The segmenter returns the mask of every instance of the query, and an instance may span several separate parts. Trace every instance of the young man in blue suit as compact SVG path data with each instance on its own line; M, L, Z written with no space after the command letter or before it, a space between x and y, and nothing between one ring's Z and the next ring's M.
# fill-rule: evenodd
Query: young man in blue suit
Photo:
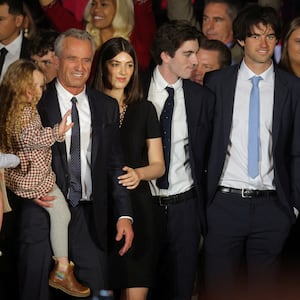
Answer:
M208 167L208 191L207 218L208 232L205 238L205 263L207 286L214 291L219 290L223 284L227 288L239 278L241 268L248 279L245 283L258 284L262 288L267 283L271 284L277 274L280 255L295 217L293 208L296 204L297 194L292 193L299 191L299 183L300 157L300 145L299 141L300 131L300 109L299 105L300 93L300 83L297 78L279 69L272 61L272 56L280 34L279 18L275 10L270 7L262 7L255 5L247 8L241 12L235 20L233 25L235 37L244 49L244 58L241 64L218 71L207 73L203 83L216 94L216 109L213 140ZM258 81L258 86L251 85L254 80ZM252 105L256 101L256 112ZM256 96L252 96L252 91L256 91ZM255 132L251 129L255 125Z
M52 148L52 166L56 176L56 181L70 205L71 219L69 226L69 258L77 263L74 271L78 280L90 288L92 292L90 299L106 286L106 264L107 218L108 194L111 192L116 220L117 240L124 238L124 244L120 251L120 255L124 255L130 247L133 238L131 206L127 190L119 184L117 178L122 172L123 163L119 135L119 112L117 102L98 91L89 89L86 85L90 72L95 49L91 36L85 31L75 29L71 29L63 33L56 39L55 46L58 68L57 78L48 85L38 107L43 126L53 126L61 120L63 114L72 107L71 99L76 96L80 128L80 182L81 190L78 203L74 204L74 198L70 188L74 172L70 167L71 145L71 136L74 126L66 136L65 143L55 143ZM25 199L20 199L21 204L19 224L20 226L19 245L19 264L20 299L45 300L50 299L48 280L51 263L51 248L49 242L49 222L47 213L38 205L49 206L54 199L39 198L33 202Z
M204 179L208 150L210 142L214 109L214 96L209 90L189 80L192 72L198 63L196 54L199 48L198 38L200 34L195 27L183 21L174 21L165 24L160 27L155 37L152 50L153 58L157 65L153 72L148 93L148 98L155 105L161 124L166 167L166 174L161 178L151 182L151 190L154 197L155 214L158 231L159 254L157 269L155 276L155 286L152 292L152 300L174 300L191 299L197 266L200 236L203 230L204 218ZM167 153L166 130L163 125L165 119L171 119L171 132L169 138L171 152ZM165 115L169 101L168 93L171 89L174 106L173 113L169 116Z

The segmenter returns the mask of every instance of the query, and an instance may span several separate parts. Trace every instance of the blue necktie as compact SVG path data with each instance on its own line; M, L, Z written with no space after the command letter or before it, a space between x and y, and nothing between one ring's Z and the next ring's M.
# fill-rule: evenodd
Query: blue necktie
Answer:
M259 137L260 129L259 119L260 117L260 108L259 93L259 89L258 85L260 80L263 78L259 76L255 76L251 78L252 83L252 87L250 96L249 111L248 139L248 175L252 178L258 177L259 171L259 165L260 135Z
M74 96L71 100L72 104L72 108L71 115L72 121L74 124L72 128L71 138L70 151L70 188L69 197L70 203L73 207L77 206L82 196L81 177L81 171L80 148L80 128L78 111L76 106L77 100Z
M158 188L163 189L168 189L169 185L168 177L170 161L171 141L171 129L172 119L174 104L174 89L170 87L166 87L166 89L169 95L165 102L160 118L160 124L162 136L163 149L165 165L165 172L163 176L157 179L156 184Z

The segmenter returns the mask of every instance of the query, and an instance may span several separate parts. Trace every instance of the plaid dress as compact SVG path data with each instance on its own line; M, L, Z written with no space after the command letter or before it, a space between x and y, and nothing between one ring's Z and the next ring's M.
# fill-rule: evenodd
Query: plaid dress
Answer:
M52 156L51 147L56 141L60 142L64 141L64 136L59 136L58 127L58 123L53 127L43 127L40 118L35 108L30 107L26 107L23 112L22 119L27 124L18 135L14 133L13 144L14 152L20 159L20 165L16 168L6 169L5 174L6 186L19 196L26 198L34 198L44 196L51 191L55 182L55 175L51 167Z

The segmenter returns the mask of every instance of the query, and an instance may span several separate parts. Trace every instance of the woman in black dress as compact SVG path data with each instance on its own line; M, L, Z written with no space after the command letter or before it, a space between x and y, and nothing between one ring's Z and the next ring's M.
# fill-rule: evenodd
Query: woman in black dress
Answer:
M117 100L120 108L120 132L125 161L124 174L119 177L119 183L130 189L134 218L133 226L135 235L132 247L126 255L122 256L118 255L118 243L114 242L110 252L109 275L109 287L113 289L121 289L121 299L132 300L146 300L149 288L153 283L156 248L156 238L153 214L153 202L148 181L162 176L164 172L164 162L159 123L155 109L151 102L143 99L142 92L139 81L137 59L133 48L128 41L122 38L112 38L103 44L100 49L98 66L94 84L95 88L109 95Z

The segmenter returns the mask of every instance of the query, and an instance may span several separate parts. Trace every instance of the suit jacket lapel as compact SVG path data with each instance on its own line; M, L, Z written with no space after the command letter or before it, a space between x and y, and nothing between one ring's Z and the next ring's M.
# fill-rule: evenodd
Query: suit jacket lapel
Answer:
M224 147L227 147L228 143L229 145L230 130L231 132L232 122L233 113L234 101L236 84L239 66L240 65L236 65L235 68L235 72L233 75L227 76L223 79L222 90L220 91L220 95L223 95L223 99L221 99L221 105L224 106L220 108L217 104L217 106L223 113L222 117L223 129L223 139ZM226 96L224 98L224 95L228 95Z
M56 124L61 122L61 113L58 100L57 93L55 87L55 81L54 81L46 88L50 90L47 96L47 101L46 106L44 103L45 109L47 109L48 126L52 127ZM62 143L56 143L57 148L60 154L60 157L63 157L62 164L63 162L63 168L68 171L67 155L66 150L66 146L65 142L60 142Z
M273 148L274 148L278 139L279 131L279 129L281 122L283 107L284 104L287 97L288 90L285 86L285 80L281 73L279 69L275 67L275 73L274 92L274 96L273 113L272 132Z
M87 87L87 94L90 107L91 117L92 136L91 155L91 160L92 170L95 166L96 156L100 154L101 155L101 145L101 141L99 137L100 135L96 133L96 130L102 130L102 128L96 128L96 124L101 124L102 126L102 121L101 119L102 117L98 110L96 109L95 105L95 101L97 101L94 97L90 90Z

